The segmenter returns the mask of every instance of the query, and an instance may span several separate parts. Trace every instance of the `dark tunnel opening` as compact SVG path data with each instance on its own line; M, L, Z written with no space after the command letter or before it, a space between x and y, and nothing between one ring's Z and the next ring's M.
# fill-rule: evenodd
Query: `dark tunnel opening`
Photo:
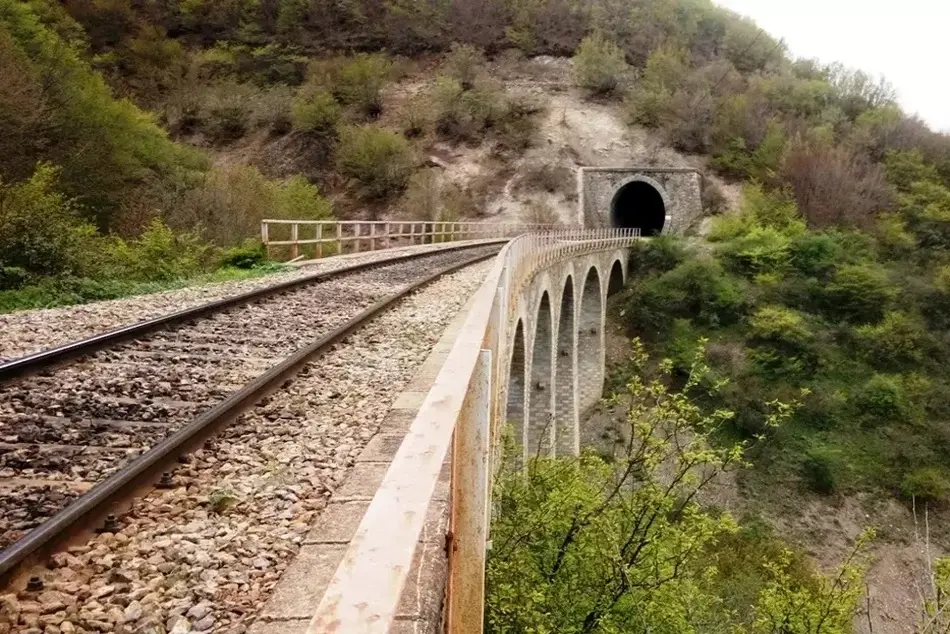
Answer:
M611 206L611 222L614 227L621 228L640 228L642 236L653 236L661 234L665 221L666 213L663 198L657 189L648 183L641 181L632 181L619 189L613 199Z

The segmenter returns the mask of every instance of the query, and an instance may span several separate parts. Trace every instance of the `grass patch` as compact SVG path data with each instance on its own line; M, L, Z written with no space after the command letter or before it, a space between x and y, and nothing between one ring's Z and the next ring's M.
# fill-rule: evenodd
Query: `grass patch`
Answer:
M190 277L163 281L98 280L85 278L46 279L34 284L13 290L0 291L0 314L24 310L51 308L141 295L205 284L251 279L286 270L286 267L276 264L267 264L252 269L224 268Z

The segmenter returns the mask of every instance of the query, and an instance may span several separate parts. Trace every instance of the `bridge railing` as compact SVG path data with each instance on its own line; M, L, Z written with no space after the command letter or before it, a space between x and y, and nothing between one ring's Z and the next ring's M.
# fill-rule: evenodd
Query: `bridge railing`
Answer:
M457 241L513 237L529 232L551 229L553 225L482 222L402 221L332 221L281 219L263 219L261 223L261 239L270 258L278 254L292 260L304 257L322 258L326 256L417 245Z
M514 312L515 300L535 274L555 262L585 254L631 246L639 237L636 229L566 229L523 235L506 244L474 297L470 310L449 355L402 442L307 630L308 634L331 632L389 633L446 457L451 457L451 510L448 545L449 569L445 608L445 628L451 634L479 634L482 630L486 549L488 543L492 484L500 466L500 440L507 403L499 387L508 375L509 343L518 318Z

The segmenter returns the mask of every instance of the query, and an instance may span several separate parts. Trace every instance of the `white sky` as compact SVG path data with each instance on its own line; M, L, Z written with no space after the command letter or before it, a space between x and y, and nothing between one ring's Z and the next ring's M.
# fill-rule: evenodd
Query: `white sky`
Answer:
M909 112L918 114L935 129L950 132L950 80L946 64L950 61L950 0L713 0L718 4L753 19L773 37L784 39L792 56L814 58L826 63L835 61L877 75L884 75L897 89L902 107Z

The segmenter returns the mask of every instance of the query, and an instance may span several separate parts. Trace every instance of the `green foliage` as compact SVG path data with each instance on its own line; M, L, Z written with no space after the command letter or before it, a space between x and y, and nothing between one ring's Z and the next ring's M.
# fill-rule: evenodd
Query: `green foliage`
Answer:
M805 319L801 314L790 309L778 306L765 306L758 309L749 319L748 339L753 348L752 357L763 374L771 377L782 376L800 376L813 366L814 358L811 348L813 336Z
M854 264L841 267L833 276L822 292L823 311L830 316L854 323L871 323L879 320L897 295L897 291L890 282L887 275L884 271L865 265Z
M894 185L898 190L905 193L911 190L914 184L918 182L936 182L940 180L939 173L933 165L926 163L920 151L915 149L904 151L892 151L887 154L884 164L888 181Z
M791 239L785 234L778 230L771 227L755 226L747 233L730 241L719 248L721 256L731 269L741 274L748 275L777 272L787 267L789 260L789 254Z
M740 285L732 278L714 260L695 258L686 261L667 272L634 285L631 289L625 309L629 322L641 332L665 332L670 326L670 318L685 318L705 326L726 325L737 321L743 310L744 304Z
M207 269L207 265L211 258L211 249L197 234L185 233L176 234L160 220L153 220L142 234L132 241L114 240L108 247L107 256L108 266L116 268L115 276L121 278L142 281L164 282L191 277Z
M242 244L222 251L219 257L218 262L220 267L243 269L247 270L262 266L267 262L267 255L264 246L259 240L253 239L248 239Z
M493 545L487 562L485 623L487 632L624 632L635 622L640 630L674 633L696 631L769 632L771 623L796 622L791 632L814 632L812 619L826 622L820 631L847 632L863 588L862 541L837 573L826 576L804 568L800 559L781 546L740 531L730 516L705 509L695 502L696 496L717 474L743 463L743 445L713 445L712 435L732 414L726 410L705 411L692 397L706 381L708 367L694 361L682 392L668 391L665 379L641 380L648 359L635 344L631 376L623 394L627 414L621 440L609 462L588 453L577 459L531 459L525 473L502 474L493 497L497 510L492 527ZM760 574L746 578L743 590L754 607L740 612L724 607L734 605L730 585L723 586L721 571L735 572L737 561ZM772 403L771 425L785 421L791 411L788 406Z
M298 95L293 104L293 126L296 130L313 133L319 136L325 136L333 133L340 118L342 111L340 106L331 94L321 90L307 94Z
M12 55L20 61L24 93L35 97L28 119L21 119L23 133L29 135L30 141L13 166L0 157L0 174L13 179L28 178L37 161L49 161L61 167L58 183L63 193L81 204L87 216L106 227L126 202L139 197L152 182L179 182L191 172L203 167L203 159L194 152L172 143L149 116L128 102L113 99L104 81L60 36L40 21L31 3L12 0L1 0L0 5L0 29Z
M888 367L919 363L923 356L925 339L927 334L925 326L919 319L900 311L892 311L885 314L883 320L877 324L860 326L856 331L858 345L876 367Z
M946 500L950 491L950 478L945 471L932 467L922 467L909 472L903 479L901 483L901 492L906 498L934 502Z
M382 89L392 77L394 72L393 61L384 53L361 53L353 56L311 63L309 85L313 90L321 89L329 91L338 102L349 107L362 116L377 117L382 111Z
M811 449L807 454L802 464L804 482L811 490L824 495L839 493L841 487L840 474L842 467L840 454L825 446L818 446Z
M668 272L687 259L688 254L682 242L670 235L661 235L648 241L640 241L634 244L630 252L630 269L639 275L656 272Z
M850 397L856 412L870 422L875 423L886 423L892 421L910 420L912 413L912 405L908 400L903 379L898 375L875 374Z
M794 238L789 244L788 251L790 263L797 271L806 276L825 279L840 265L845 261L846 254L841 242L836 235L824 232L822 233L808 232Z
M294 177L283 183L268 180L256 168L240 166L214 168L198 187L187 192L181 201L168 214L169 223L175 227L198 227L205 238L221 246L240 245L247 237L258 233L263 218L318 220L332 218L332 204L322 196L317 188L301 176ZM272 235L272 239L282 239L277 235Z
M404 137L387 129L371 125L343 127L340 134L340 143L337 149L337 165L341 172L357 181L360 195L372 199L384 198L397 193L405 187L414 167L414 159L412 150Z
M484 53L476 47L464 44L452 43L450 51L446 56L443 65L447 75L459 82L463 90L469 90L475 87L476 82L484 72L485 60Z
M629 71L623 51L613 42L599 34L594 34L585 38L577 49L572 60L575 76L579 84L592 93L598 95L606 95L614 93L620 89L625 81Z
M87 246L95 234L95 229L81 219L78 207L75 202L54 191L58 170L46 164L40 164L29 180L14 184L0 183L0 268L4 271L0 288L12 288L26 282L28 276L63 275L78 273L83 269Z

